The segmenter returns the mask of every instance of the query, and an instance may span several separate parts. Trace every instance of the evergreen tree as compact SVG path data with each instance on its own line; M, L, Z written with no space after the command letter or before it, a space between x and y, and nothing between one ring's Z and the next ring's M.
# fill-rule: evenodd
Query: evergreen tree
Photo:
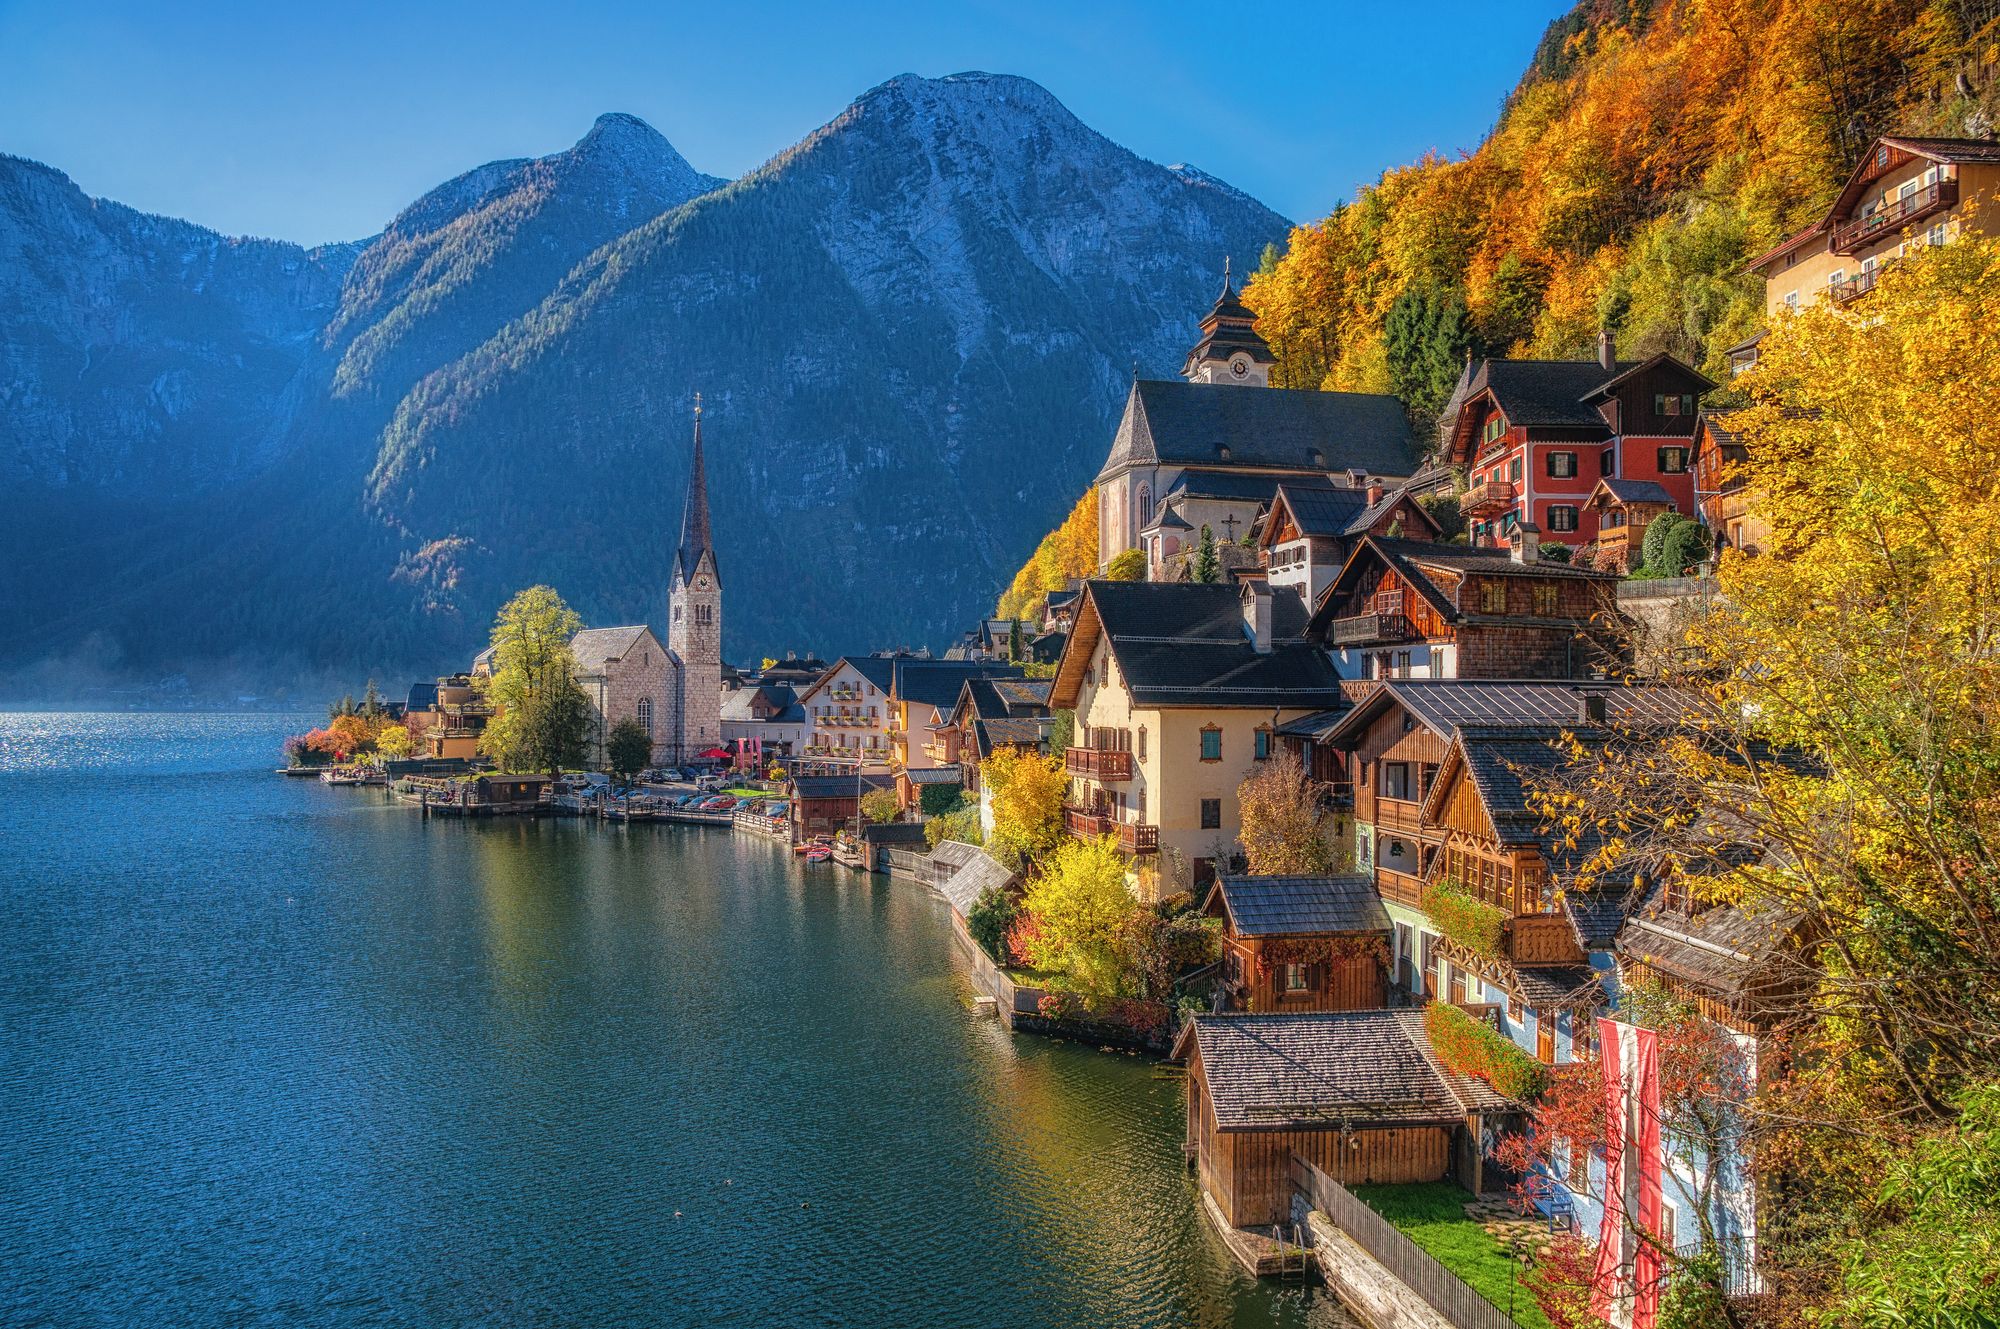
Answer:
M652 741L644 726L634 719L627 718L618 722L611 730L606 743L606 759L609 769L621 782L628 783L651 761Z
M1011 621L1008 648L1010 662L1020 662L1025 652L1021 620L1016 618Z
M1415 285L1405 290L1392 304L1384 324L1384 337L1391 391L1401 398L1414 421L1427 425L1435 420L1455 388L1468 354L1474 352L1478 339L1463 299L1457 291L1441 291Z
M1199 543L1191 561L1190 572L1193 581L1201 583L1214 583L1219 580L1221 569L1215 540L1212 530L1206 523L1200 529Z

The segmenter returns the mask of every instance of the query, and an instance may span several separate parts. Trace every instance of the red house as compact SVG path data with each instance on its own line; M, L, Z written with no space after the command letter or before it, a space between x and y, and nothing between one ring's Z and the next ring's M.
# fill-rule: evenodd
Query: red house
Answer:
M1601 334L1596 361L1489 360L1469 362L1445 414L1445 443L1450 462L1468 469L1470 487L1460 502L1474 545L1509 544L1514 527L1525 522L1539 527L1545 542L1586 549L1598 538L1598 514L1590 499L1599 482L1607 478L1658 483L1682 515L1696 515L1691 454L1701 397L1717 385L1668 354L1639 361L1616 361L1609 334Z

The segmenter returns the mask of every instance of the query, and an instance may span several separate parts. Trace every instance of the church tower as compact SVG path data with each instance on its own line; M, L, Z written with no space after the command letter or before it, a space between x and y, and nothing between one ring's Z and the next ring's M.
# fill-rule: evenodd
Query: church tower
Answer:
M679 544L674 562L669 598L668 649L679 660L679 749L673 760L688 761L721 744L720 714L721 684L721 592L718 564L711 537L701 429L702 410L699 393L695 399L692 455Z
M1237 298L1229 268L1229 260L1225 258L1224 284L1215 305L1201 323L1202 339L1191 351L1182 372L1187 381L1198 383L1269 387L1269 370L1276 358L1255 328L1255 314Z

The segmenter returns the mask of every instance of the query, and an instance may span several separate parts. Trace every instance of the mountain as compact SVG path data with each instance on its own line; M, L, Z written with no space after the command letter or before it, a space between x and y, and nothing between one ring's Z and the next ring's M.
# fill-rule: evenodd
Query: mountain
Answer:
M0 665L51 657L109 670L436 671L461 660L511 589L546 580L594 621L658 620L683 479L692 396L701 391L731 655L942 641L989 604L1008 570L1099 463L1132 369L1169 372L1180 362L1227 255L1242 264L1287 231L1284 219L1202 171L1151 164L1089 130L1042 88L1016 77L893 78L760 169L727 186L694 171L656 132L628 116L606 116L569 153L484 166L428 193L368 243L292 260L326 275L296 316L286 388L240 406L252 423L210 431L244 459L204 488L116 487L50 463L61 451L22 406L12 365L0 383L0 416L25 484L0 498L0 608L21 630L0 637ZM20 224L58 294L86 261L61 224ZM37 342L77 315L52 297L30 319ZM148 349L170 361L183 342L178 327L146 325ZM74 410L56 376L42 374L36 400ZM151 305L157 275L108 298ZM4 159L0 189L44 168ZM107 422L105 448L147 450Z

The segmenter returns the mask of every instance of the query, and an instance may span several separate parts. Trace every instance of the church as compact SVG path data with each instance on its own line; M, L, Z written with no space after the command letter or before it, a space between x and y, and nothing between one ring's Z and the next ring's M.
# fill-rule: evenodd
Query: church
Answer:
M1285 481L1356 488L1394 487L1418 468L1415 441L1401 400L1390 395L1275 388L1268 381L1275 357L1255 326L1255 314L1239 299L1226 265L1222 289L1177 380L1134 379L1108 458L1094 481L1099 500L1100 570L1127 548L1145 549L1151 578L1158 579L1167 560L1192 548L1205 524L1219 542L1246 537Z
M644 624L583 630L571 642L581 684L596 712L594 765L605 765L605 743L611 729L625 719L634 719L652 736L654 765L673 765L700 760L703 754L721 747L721 589L718 560L712 543L701 430L702 408L696 395L691 463L679 539L668 588L666 641L663 645L650 627Z

